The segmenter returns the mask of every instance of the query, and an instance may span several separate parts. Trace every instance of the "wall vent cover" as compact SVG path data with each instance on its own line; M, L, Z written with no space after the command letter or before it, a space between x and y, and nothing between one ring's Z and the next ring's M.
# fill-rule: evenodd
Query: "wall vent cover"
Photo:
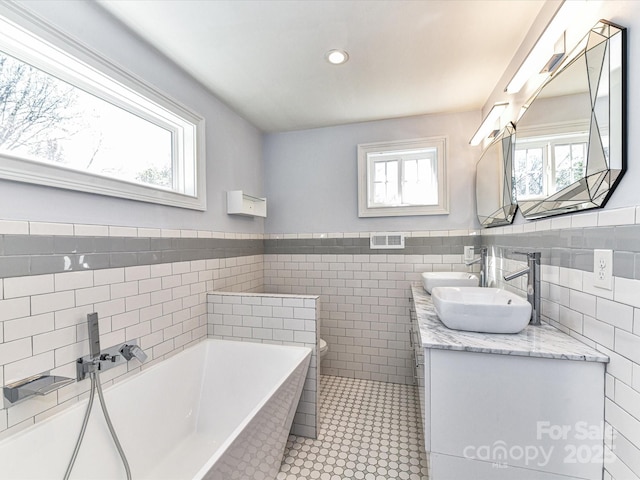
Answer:
M370 249L405 249L405 237L404 233L390 232L385 233L372 233L370 237Z

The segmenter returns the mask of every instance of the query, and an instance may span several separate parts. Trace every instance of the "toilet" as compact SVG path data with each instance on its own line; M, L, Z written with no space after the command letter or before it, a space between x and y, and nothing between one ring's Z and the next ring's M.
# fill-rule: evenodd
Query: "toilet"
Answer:
M320 358L322 358L327 354L328 350L328 346L325 340L321 338L319 340L319 348Z

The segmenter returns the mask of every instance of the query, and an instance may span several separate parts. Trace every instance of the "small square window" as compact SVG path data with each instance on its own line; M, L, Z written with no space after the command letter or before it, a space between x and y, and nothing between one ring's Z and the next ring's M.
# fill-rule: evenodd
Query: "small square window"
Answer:
M359 217L399 216L448 214L448 200L446 166L446 137L437 137L402 141L365 144L358 145Z

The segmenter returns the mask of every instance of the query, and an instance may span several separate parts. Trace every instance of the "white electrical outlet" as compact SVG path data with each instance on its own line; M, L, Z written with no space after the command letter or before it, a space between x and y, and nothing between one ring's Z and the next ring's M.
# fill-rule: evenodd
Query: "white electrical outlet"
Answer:
M612 277L613 259L612 250L600 250L596 249L594 252L594 287L596 287L608 290L612 290Z
M473 246L464 246L464 261L467 262L471 261L474 259L474 255L475 251Z

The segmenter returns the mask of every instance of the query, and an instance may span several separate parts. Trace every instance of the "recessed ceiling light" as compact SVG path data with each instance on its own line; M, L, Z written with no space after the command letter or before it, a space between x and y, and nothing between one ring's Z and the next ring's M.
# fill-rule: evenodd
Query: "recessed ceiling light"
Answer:
M339 65L347 62L349 57L346 51L338 49L329 50L325 55L326 60L330 63L335 65Z

